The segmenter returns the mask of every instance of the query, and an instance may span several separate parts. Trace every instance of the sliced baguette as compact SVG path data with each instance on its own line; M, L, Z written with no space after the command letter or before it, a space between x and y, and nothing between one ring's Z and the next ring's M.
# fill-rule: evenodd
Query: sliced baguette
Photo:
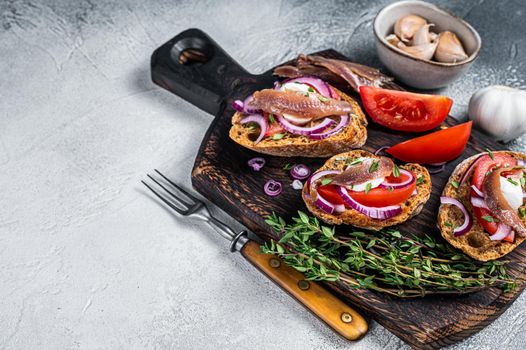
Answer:
M389 219L381 220L371 218L353 209L349 208L342 213L336 214L329 214L320 209L314 202L315 198L309 191L309 188L306 183L302 192L303 199L309 211L314 215L327 223L336 225L345 224L376 231L386 227L395 225L406 221L420 212L430 196L432 187L430 175L426 168L418 164L404 164L401 168L411 171L418 177L422 177L417 186L417 194L412 196L401 205L402 209L402 213ZM355 150L336 155L326 161L326 163L318 170L345 170L345 159L355 159L361 157L380 158L369 152L361 150Z
M472 163L477 160L479 154L466 159L457 166L450 177L442 193L442 196L452 197L462 202L473 219L473 225L470 231L463 235L458 237L453 236L453 231L454 227L460 226L464 220L462 212L454 206L450 205L441 205L439 210L438 219L438 227L444 239L454 246L473 258L480 261L485 261L494 260L507 254L526 239L523 237L515 236L515 242L497 241L490 240L489 235L483 228L476 218L473 217L473 208L470 202L470 192L471 180L473 173L473 169L471 169L464 182L457 189L453 184L459 182ZM526 155L521 153L508 151L494 152L492 154L505 153L517 159L526 160ZM526 218L522 218L523 222L526 222Z
M245 125L240 124L240 120L245 116L237 111L232 118L232 126L229 133L230 138L237 143L245 147L260 153L278 156L326 157L342 152L361 147L365 144L367 136L367 120L360 106L353 98L334 88L333 88L343 99L351 104L354 111L350 114L351 118L348 126L336 134L323 140L312 140L305 136L286 133L282 139L278 140L273 140L267 137L254 146L254 133Z

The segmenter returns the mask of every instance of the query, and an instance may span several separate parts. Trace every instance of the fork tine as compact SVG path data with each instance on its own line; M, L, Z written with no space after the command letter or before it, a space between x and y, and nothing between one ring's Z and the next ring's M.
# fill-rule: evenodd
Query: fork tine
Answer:
M156 169L153 170L159 174L159 175L176 188L186 196L190 199L194 201L194 203L198 203L201 202L200 200L178 185L164 175L159 171Z
M167 205L178 213L182 215L184 215L185 212L186 211L179 208L165 198L151 187L145 182L141 180L142 183L152 192L161 200Z
M149 174L146 175L172 197L186 207L185 210L187 210L193 205L192 203L188 203L179 196L178 196L167 188L157 180L154 178Z

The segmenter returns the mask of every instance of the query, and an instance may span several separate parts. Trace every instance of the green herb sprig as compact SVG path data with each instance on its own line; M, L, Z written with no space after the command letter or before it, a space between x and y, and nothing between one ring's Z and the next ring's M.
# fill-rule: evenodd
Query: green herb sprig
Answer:
M265 220L281 237L278 242L272 241L261 246L263 253L279 255L288 265L305 274L307 279L321 281L338 281L352 288L373 290L404 298L419 297L432 294L460 294L473 292L491 286L500 286L505 292L515 288L515 281L507 274L505 261L478 262L427 235L423 237L413 236L409 238L401 235L399 231L391 229L375 232L350 231L343 235L337 234L334 227L321 225L318 219L299 211L298 216L292 219L292 223L287 224L284 219L274 214Z

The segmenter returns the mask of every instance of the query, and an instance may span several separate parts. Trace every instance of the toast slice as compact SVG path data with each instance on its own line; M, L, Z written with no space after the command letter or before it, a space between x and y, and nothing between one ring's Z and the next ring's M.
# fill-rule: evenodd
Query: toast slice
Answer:
M328 157L338 153L361 147L365 144L367 136L367 120L359 104L351 97L332 87L343 99L351 104L354 111L350 113L350 117L349 125L336 134L325 139L321 140L312 140L305 136L286 133L282 139L278 140L273 140L269 138L265 138L254 146L254 134L248 126L239 123L243 117L242 113L236 112L232 118L232 126L229 133L230 138L237 143L245 147L257 152L271 155L289 157L295 156L310 157Z
M512 243L504 241L494 241L490 240L489 235L483 228L476 218L473 218L473 225L470 231L461 236L455 237L452 232L454 228L462 224L464 217L459 209L451 205L441 205L438 214L438 227L443 238L456 248L461 250L468 255L476 260L483 261L495 260L507 254L526 239L523 237L515 236L515 241ZM441 195L454 198L462 202L469 213L473 216L473 208L470 202L470 192L471 180L473 173L473 169L471 169L464 182L457 188L453 187L453 182L459 182L463 175L477 159L479 154L466 159L457 166L450 177ZM496 152L494 150L493 154L504 153L518 159L526 160L526 155L521 153L508 151ZM526 223L526 218L521 219ZM525 204L522 208L526 208Z
M430 197L432 185L430 175L426 168L418 164L409 163L399 167L413 172L417 178L421 177L417 185L417 194L412 196L401 204L402 210L401 214L385 220L374 219L353 209L349 208L342 213L336 214L329 214L320 209L314 202L314 199L309 192L309 186L305 185L302 192L302 197L309 211L324 222L337 225L346 224L365 229L377 231L385 227L392 226L406 221L412 217L420 213L424 205ZM344 170L346 167L346 158L355 159L360 157L379 158L379 157L369 152L361 150L355 150L336 155L327 160L326 163L318 170Z

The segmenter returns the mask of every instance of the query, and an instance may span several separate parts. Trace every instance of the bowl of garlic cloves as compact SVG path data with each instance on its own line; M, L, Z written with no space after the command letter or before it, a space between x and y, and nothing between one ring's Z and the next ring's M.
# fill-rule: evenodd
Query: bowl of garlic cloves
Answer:
M378 13L374 22L374 31L378 56L381 61L397 79L409 86L420 89L434 89L446 86L455 80L467 71L478 55L481 48L481 40L479 35L473 27L463 20L431 4L421 1L409 1L397 2L387 6Z

